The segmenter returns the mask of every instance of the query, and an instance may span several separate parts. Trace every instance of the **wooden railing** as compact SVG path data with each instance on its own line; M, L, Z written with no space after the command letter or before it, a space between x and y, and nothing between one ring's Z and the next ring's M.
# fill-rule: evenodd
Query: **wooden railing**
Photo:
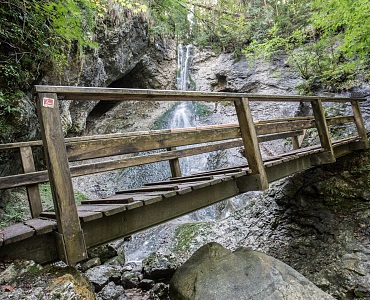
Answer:
M269 187L259 143L279 139L292 138L294 150L300 147L298 139L306 129L317 128L323 154L320 163L327 163L335 161L333 148L328 126L352 122L356 125L359 137L365 148L369 146L359 104L364 98L340 98L262 95L231 93L215 93L122 89L69 87L35 86L35 92L43 140L0 145L0 151L19 149L24 173L8 176L0 177L0 189L5 189L26 186L32 217L37 217L42 213L42 208L38 184L49 181L51 186L58 227L58 248L67 263L73 263L86 258L86 249L77 213L71 178L96 173L163 161L169 161L173 177L181 177L181 172L178 158L209 152L243 146L251 173L257 176L259 188L264 189ZM144 101L230 101L234 102L239 124L226 124L177 129L168 129L130 133L64 138L60 118L58 101L63 100L110 100L125 101L129 100ZM278 101L282 102L299 101L311 102L313 116L260 121L254 122L249 104L252 101ZM322 102L351 102L353 115L326 118ZM47 170L36 171L32 148L42 147L46 158ZM110 157L110 160L90 162L95 159ZM69 163L90 160L82 164L71 164ZM129 156L141 152L145 154L140 156ZM159 150L159 152L147 153L152 150ZM189 147L178 149L183 146Z

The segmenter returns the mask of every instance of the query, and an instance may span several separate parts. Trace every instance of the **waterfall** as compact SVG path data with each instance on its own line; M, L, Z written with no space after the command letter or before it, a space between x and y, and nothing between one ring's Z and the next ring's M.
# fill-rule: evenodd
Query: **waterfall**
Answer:
M193 110L191 106L191 103L183 102L178 105L177 106L173 114L170 124L170 128L182 128L191 127L193 126L192 121Z
M189 75L189 69L191 61L192 48L191 44L185 46L181 44L179 44L177 48L178 54L177 62L178 66L177 79L176 77L177 89L180 90L184 90L184 91L188 90L189 84L190 86Z

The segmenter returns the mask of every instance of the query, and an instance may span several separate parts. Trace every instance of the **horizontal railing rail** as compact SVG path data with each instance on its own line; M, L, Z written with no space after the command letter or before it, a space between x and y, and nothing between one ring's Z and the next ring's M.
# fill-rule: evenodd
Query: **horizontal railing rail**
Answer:
M108 100L114 100L125 101L129 100L144 101L152 100L153 101L233 101L242 98L248 98L249 101L268 101L299 102L309 102L319 100L323 102L340 102L365 101L365 98L334 97L316 96L274 95L269 95L245 93L234 93L212 92L188 91L166 90L134 89L122 88L87 87L73 87L36 85L34 89L34 93L57 93L59 100L97 100L101 101Z

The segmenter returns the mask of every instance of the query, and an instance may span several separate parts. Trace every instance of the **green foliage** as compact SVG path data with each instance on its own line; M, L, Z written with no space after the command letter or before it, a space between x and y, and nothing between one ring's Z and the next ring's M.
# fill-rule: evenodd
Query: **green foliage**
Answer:
M22 98L18 91L28 92L46 73L51 77L60 76L71 61L81 61L85 49L99 47L94 40L94 33L97 27L107 23L117 25L117 15L126 16L121 12L125 9L130 9L134 12L144 12L147 6L132 0L47 0L43 1L35 0L3 0L0 7L0 136L7 136L14 128L14 119L20 116L22 112L19 108L18 104Z
M366 61L369 57L370 47L370 38L369 34L370 28L370 2L366 0L329 0L324 2L316 0L313 2L313 6L316 10L312 18L312 21L315 27L322 31L324 37L331 37L341 35L343 43L339 46L339 50L341 51L347 56L357 60L365 59ZM354 57L358 55L358 59Z
M168 37L181 36L182 38L186 38L186 34L188 31L189 26L188 13L188 8L187 4L183 1L169 0L148 0L148 9L150 16L150 24L149 28L151 36L155 37L157 36Z
M17 222L21 222L27 218L28 210L27 206L26 205L27 201L24 194L20 191L19 190L16 190L12 191L11 196L12 201L9 201L3 205L0 216L0 228L2 228L8 226Z
M301 94L310 94L320 87L334 92L349 88L356 84L355 78L358 73L368 74L370 42L368 32L370 28L370 2L361 0L335 0L325 1L314 0L310 1L287 1L277 3L276 12L271 15L271 25L264 35L255 36L253 40L244 50L248 58L271 58L278 54L287 54L289 63L304 81L296 87Z
M193 102L193 103L195 114L198 117L202 117L207 116L211 114L211 111L209 107L205 104L201 102Z
M44 210L54 210L51 188L49 183L45 183L39 185L40 194ZM75 200L77 205L81 204L81 201L86 200L89 198L84 194L78 191L75 191L74 196L75 196Z
M17 0L13 1L4 1L0 10L0 35L1 39L0 48L0 89L11 90L17 89L26 90L48 69L54 69L61 70L61 67L67 64L67 55L72 46L77 46L78 51L85 46L95 46L90 37L95 24L93 16L95 6L91 0L76 1L70 0L56 1Z
M25 94L20 91L15 91L9 95L8 93L4 94L0 89L0 143L10 142L7 140L11 135L14 130L14 128L19 121L22 114L24 112L20 105L18 100L23 98Z

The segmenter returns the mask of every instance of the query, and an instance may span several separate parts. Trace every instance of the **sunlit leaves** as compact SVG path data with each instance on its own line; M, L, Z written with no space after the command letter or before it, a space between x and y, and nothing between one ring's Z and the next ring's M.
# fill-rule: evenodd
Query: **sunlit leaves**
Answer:
M334 36L340 34L343 36L343 42L340 47L341 51L350 57L358 56L362 59L365 58L369 58L370 48L370 1L366 0L329 0L324 2L315 0L312 5L317 9L312 19L314 25L321 30L325 36Z
M331 91L336 91L351 87L355 82L356 75L368 73L370 45L370 0L330 0L326 1L316 0L309 1L297 0L269 1L270 7L275 2L275 10L270 20L269 29L265 33L255 37L249 45L244 49L248 58L263 57L267 59L277 54L284 54L288 55L287 61L292 67L305 81L299 86L300 92L309 93L318 88L325 88Z

